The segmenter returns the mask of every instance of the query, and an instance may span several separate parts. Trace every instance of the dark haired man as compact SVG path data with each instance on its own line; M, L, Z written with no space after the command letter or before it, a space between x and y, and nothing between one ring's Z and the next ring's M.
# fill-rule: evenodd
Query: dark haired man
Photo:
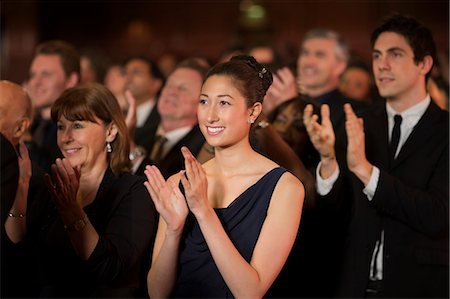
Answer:
M317 170L317 184L321 202L332 206L343 215L350 215L342 272L336 279L340 280L340 295L346 297L449 297L449 148L448 113L442 110L431 100L426 88L426 79L433 65L435 47L431 31L413 18L399 15L395 15L387 18L372 34L373 70L379 94L387 100L364 114L364 121L358 119L349 105L345 106L347 142L347 148L342 153L334 147L334 134L328 107L322 107L322 123L318 123L310 105L305 110L304 121L313 143L320 154L321 160Z
M139 147L135 148L132 157L141 151L143 154L150 151L151 144L149 142L149 137L155 134L158 124L160 120L160 116L156 108L157 98L164 83L164 76L155 62L144 56L133 56L128 59L125 64L125 69L127 81L126 87L132 94L136 100L136 129L134 135L134 141Z
M76 49L70 44L61 40L51 40L42 43L37 46L33 60L30 67L29 78L27 84L27 90L30 96L36 115L31 128L32 137L38 148L36 152L32 149L30 153L32 160L40 159L42 167L48 170L51 163L54 163L55 159L62 156L62 155L56 143L56 124L53 123L50 117L51 107L58 97L67 89L77 85L80 77L80 57ZM34 157L35 154L40 157Z

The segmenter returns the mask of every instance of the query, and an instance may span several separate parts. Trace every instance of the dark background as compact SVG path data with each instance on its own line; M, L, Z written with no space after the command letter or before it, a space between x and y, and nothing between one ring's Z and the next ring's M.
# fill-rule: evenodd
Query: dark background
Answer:
M156 59L167 53L183 58L191 55L204 56L215 61L226 47L236 44L248 46L259 43L269 43L277 48L284 57L294 60L300 40L306 31L315 27L327 27L340 32L348 41L353 52L370 62L370 50L369 37L372 30L384 16L396 12L413 15L432 29L439 50L448 62L449 36L449 1L400 1L380 1L364 0L343 1L271 0L262 1L254 0L238 0L151 1L21 1L1 0L1 54L0 58L1 78L20 83L25 80L36 43L53 38L64 39L72 43L79 49L94 47L101 49L108 57L114 60L122 59L132 54L144 54ZM261 15L261 10L265 10L265 15Z

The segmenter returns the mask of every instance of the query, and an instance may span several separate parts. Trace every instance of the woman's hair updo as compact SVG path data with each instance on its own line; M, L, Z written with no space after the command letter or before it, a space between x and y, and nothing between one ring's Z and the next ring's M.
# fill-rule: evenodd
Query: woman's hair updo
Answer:
M229 61L222 63L216 65L210 69L206 76L205 81L210 77L214 75L223 75L231 77L236 83L236 87L246 99L248 107L252 107L254 103L258 102L262 103L265 95L273 80L272 75L268 68L265 67L257 62L254 57L246 55L240 55L236 56L233 56Z

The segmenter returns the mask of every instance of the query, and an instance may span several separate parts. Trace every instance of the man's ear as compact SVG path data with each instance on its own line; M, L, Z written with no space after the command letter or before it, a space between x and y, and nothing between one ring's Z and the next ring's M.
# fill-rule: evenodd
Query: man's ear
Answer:
M115 123L111 123L107 129L106 136L106 141L109 142L113 142L115 139L118 133L118 129Z
M424 56L423 60L419 62L419 66L421 69L421 74L425 75L429 72L430 72L433 66L433 58L429 55L425 55L427 56Z
M66 81L66 88L72 88L76 86L78 84L79 80L79 74L75 73L77 72L72 72L68 77Z
M17 140L21 140L28 130L29 127L31 123L31 121L29 118L25 117L17 121L15 129L14 127L13 138Z

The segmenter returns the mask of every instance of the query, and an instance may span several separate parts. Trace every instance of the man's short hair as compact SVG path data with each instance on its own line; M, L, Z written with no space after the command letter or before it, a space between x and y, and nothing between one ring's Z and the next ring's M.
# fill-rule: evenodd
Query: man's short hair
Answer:
M373 32L371 36L371 44L373 48L376 41L381 34L385 32L393 32L403 36L411 47L414 54L414 62L419 63L425 56L430 55L436 62L436 47L431 30L412 17L398 14L394 14L386 17L378 27Z
M57 55L60 57L63 69L67 77L73 73L76 73L80 78L80 56L75 47L67 42L60 40L52 40L41 43L37 47L35 53L35 57L39 55Z
M125 66L132 60L140 60L145 62L149 67L149 71L151 75L154 79L158 79L162 81L164 85L164 83L166 78L156 62L148 57L144 55L136 55L127 58L124 63L124 67Z
M306 41L310 39L318 38L325 39L331 39L336 41L337 46L335 50L336 57L341 60L347 63L349 58L349 48L348 44L344 38L340 34L333 30L324 28L316 28L307 32L303 37L302 44Z

